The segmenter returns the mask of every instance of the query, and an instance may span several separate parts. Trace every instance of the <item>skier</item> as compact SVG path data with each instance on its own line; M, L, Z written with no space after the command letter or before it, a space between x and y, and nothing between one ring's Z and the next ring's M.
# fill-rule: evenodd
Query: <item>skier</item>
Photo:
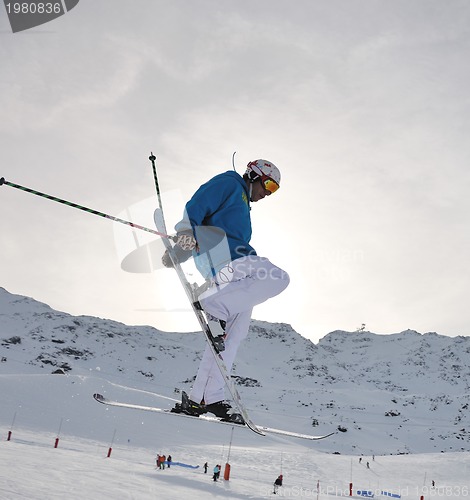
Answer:
M251 234L250 202L258 202L278 190L280 182L280 171L274 164L265 160L257 160L249 163L243 177L236 172L230 171L217 175L199 188L186 205L184 218L175 227L177 234L175 251L178 261L183 262L193 255L198 269L206 279L206 286L198 298L198 305L205 311L211 331L216 339L218 349L227 367L230 371L240 344L248 332L253 307L281 293L289 284L289 275L266 258L258 256L250 244ZM224 381L208 345L205 351L187 404L184 400L171 411L197 416L209 412L225 420L243 423L241 415L231 415L232 407L224 398ZM161 260L166 267L171 267L172 263L167 250Z
M283 479L283 475L282 474L277 477L277 478L274 482L274 489L273 493L276 494L277 494L277 489L278 491L279 486L282 486Z
M207 473L208 465L207 461L206 463L205 461L203 468L204 466L204 473Z
M215 483L218 479L220 474L220 466L218 465L216 465L213 470L213 480Z

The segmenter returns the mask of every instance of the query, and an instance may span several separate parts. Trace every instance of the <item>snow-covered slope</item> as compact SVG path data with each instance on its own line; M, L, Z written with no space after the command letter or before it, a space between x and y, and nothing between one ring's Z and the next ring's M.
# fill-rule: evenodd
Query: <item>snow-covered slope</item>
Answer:
M233 374L253 418L261 424L312 434L318 434L340 429L335 436L315 444L316 450L353 454L393 454L469 450L470 424L468 413L470 398L470 337L451 338L432 333L403 332L392 335L379 335L368 332L332 332L315 344L301 336L288 325L253 321L250 334L241 346ZM0 288L0 381L2 393L9 395L0 408L0 422L7 424L16 412L18 420L29 426L40 423L45 430L53 432L50 420L65 416L69 429L86 404L89 433L82 437L93 438L103 431L103 413L109 419L106 425L123 427L150 420L137 412L106 409L91 399L91 393L97 392L138 403L169 407L178 396L174 389L190 389L205 342L200 332L188 333L163 332L151 327L131 327L113 321L84 316L76 317L53 309L32 299L12 294ZM31 407L39 375L43 378L43 406L38 410ZM65 401L53 397L64 392L70 395ZM157 399L154 392L166 397ZM158 421L172 417L160 416Z

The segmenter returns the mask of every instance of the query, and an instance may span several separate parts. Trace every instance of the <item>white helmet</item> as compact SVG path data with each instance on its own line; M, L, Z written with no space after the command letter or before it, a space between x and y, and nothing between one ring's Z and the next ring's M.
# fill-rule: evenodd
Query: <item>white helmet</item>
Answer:
M259 179L264 183L265 189L271 193L273 193L279 189L281 177L279 169L271 162L261 159L259 159L248 163L246 173L251 183Z

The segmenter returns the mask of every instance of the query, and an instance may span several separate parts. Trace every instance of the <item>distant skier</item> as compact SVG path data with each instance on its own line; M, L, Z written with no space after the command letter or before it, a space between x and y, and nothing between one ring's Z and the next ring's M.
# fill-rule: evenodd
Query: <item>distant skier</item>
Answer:
M265 160L257 160L249 163L243 177L236 172L230 171L217 175L199 188L186 205L184 218L175 227L177 234L175 250L178 261L183 262L193 255L198 269L206 280L207 288L198 296L198 304L205 312L218 349L230 371L240 344L248 332L253 307L281 293L289 284L289 275L266 258L258 256L250 244L251 234L250 202L258 202L278 190L280 182L280 172L274 164ZM231 405L224 400L224 382L210 349L207 345L188 401L178 403L172 411L197 416L209 412L228 421L243 423L241 415L231 416ZM173 267L167 250L161 260L166 267Z
M208 468L208 464L209 463L205 462L203 468L204 466L204 473L207 473Z
M218 465L216 465L213 470L213 480L215 483L218 479L220 475L220 466Z
M171 455L168 455L166 462L167 462L168 468L172 467L171 466L172 459Z
M273 493L276 494L279 487L282 486L283 479L283 475L282 474L278 476L274 482L274 489Z

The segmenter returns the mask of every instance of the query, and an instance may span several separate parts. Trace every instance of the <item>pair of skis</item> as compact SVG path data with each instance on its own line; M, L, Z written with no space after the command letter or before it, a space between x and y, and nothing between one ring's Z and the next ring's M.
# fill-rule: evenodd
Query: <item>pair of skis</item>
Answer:
M245 427L245 425L226 421L218 417L207 414L203 414L198 417L187 415L183 413L173 413L170 409L166 409L158 407L144 405L140 405L109 399L100 394L96 393L93 397L97 401L105 405L131 409L169 415L177 417L196 420L225 425L234 426ZM256 425L257 429L263 433L275 434L287 437L291 437L309 440L320 440L326 438L336 433L332 433L317 436L289 431L263 426Z

